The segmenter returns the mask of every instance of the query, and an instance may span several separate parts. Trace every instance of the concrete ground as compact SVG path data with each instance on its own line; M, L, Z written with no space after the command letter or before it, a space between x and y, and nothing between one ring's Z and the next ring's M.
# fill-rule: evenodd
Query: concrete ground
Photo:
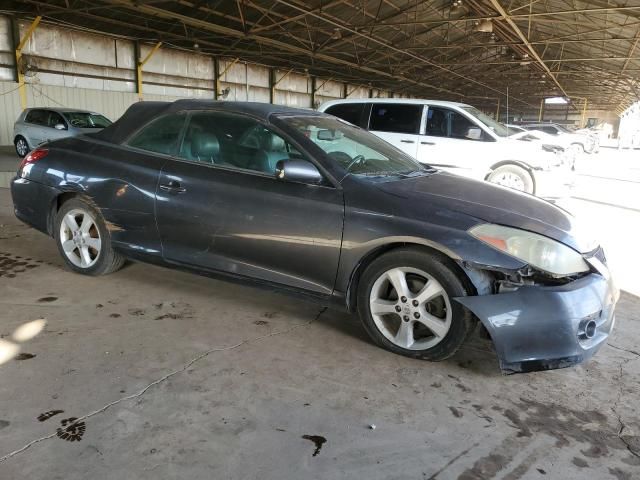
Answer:
M41 317L48 321L43 333L20 345L21 355L0 367L0 479L296 479L300 478L413 479L640 479L640 317L640 300L635 275L638 270L637 235L640 211L616 194L624 188L599 174L592 178L587 161L581 171L580 194L565 204L599 230L624 291L617 310L617 326L608 343L588 364L569 369L508 376L501 375L490 343L475 337L455 358L437 364L412 360L377 349L366 338L356 318L286 296L147 265L135 263L108 277L89 278L67 272L52 240L20 224L12 215L9 191L0 189L0 333L6 342L17 327ZM634 164L624 165L621 180L629 180Z

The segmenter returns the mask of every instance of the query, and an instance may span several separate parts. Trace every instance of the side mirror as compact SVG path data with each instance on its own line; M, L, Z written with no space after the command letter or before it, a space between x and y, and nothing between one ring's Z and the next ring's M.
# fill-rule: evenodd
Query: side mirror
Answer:
M467 131L465 138L472 140L481 140L482 138L482 131L480 128L476 127L470 127Z
M54 128L58 130L66 130L67 128L64 124L60 123L57 123Z
M318 169L311 163L305 160L279 160L276 165L276 170L275 174L277 179L286 181L311 184L318 184L322 182L323 178Z

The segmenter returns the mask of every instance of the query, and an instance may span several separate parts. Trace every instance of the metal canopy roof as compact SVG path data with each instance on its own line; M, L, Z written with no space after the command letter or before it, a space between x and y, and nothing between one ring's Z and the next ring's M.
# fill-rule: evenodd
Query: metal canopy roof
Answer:
M176 47L208 54L226 56L282 68L290 68L316 75L424 97L493 105L504 97L508 86L510 103L520 110L535 110L545 96L567 96L578 106L587 99L590 108L620 110L640 98L640 0L575 0L323 0L190 0L169 1L149 0L22 0L4 2L6 10L24 16L42 15L45 20L148 41L162 41Z

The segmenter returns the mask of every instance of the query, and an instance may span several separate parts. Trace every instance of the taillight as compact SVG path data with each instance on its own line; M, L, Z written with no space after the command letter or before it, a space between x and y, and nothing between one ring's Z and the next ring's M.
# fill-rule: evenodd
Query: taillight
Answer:
M47 156L49 152L49 150L45 148L39 148L32 151L24 157L20 165L18 170L19 176L24 177L23 173L26 167L33 164L39 160Z

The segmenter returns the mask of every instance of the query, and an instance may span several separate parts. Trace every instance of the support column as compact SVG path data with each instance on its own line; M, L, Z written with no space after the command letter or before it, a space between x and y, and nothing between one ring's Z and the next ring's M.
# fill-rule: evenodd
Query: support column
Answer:
M25 81L22 62L22 50L32 35L41 20L42 16L37 16L28 28L23 37L19 41L15 49L16 69L16 76L19 86L18 86L22 109L27 108L27 97ZM18 39L19 33L17 21L13 27L14 33L14 39Z
M162 44L162 42L158 42L148 53L143 60L139 61L140 55L140 50L138 42L136 42L136 57L137 65L136 74L137 90L139 101L143 101L143 73L142 68L150 59L156 52Z
M544 96L541 100L540 108L539 112L539 116L538 121L541 122L543 121L544 113L544 105L545 99Z
M289 74L293 72L293 69L288 70L285 74L278 79L276 79L276 70L272 68L272 80L270 83L270 88L271 94L270 96L272 105L274 102L275 104L276 89L277 85L285 79Z
M273 104L275 100L275 69L271 68L269 70L269 83L270 99L270 103Z
M230 68L232 68L239 60L239 58L236 58L226 66L222 72L218 71L220 70L219 60L215 59L214 67L215 73L215 98L218 99L222 96L221 85L220 83L222 78ZM223 100L226 97L222 97Z
M214 98L216 101L219 97L220 93L219 68L219 62L218 57L214 57L213 60L214 82Z
M311 108L314 109L317 107L315 105L316 101L316 78L315 76L311 76Z

